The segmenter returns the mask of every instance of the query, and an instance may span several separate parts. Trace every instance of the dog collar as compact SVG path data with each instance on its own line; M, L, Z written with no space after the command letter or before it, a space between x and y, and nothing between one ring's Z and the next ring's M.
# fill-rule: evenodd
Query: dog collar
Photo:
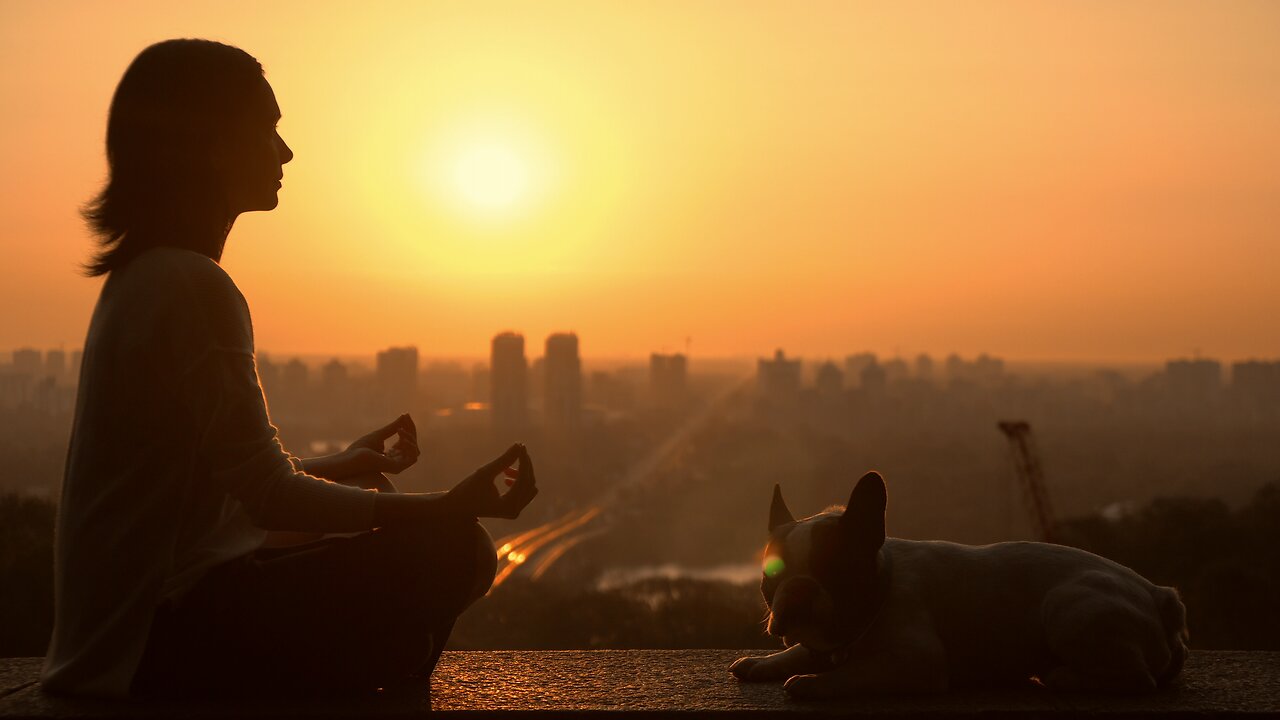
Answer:
M849 660L855 645L862 640L879 617L886 604L890 589L891 569L891 556L887 549L883 549L883 560L877 580L878 603L875 611L862 629L856 634L852 640L833 650L818 654L833 666L841 665Z

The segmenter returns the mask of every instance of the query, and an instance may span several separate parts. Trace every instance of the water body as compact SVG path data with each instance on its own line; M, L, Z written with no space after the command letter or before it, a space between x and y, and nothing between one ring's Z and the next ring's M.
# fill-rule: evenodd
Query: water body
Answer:
M760 565L753 563L739 563L697 567L690 567L674 564L669 564L615 568L604 571L596 583L597 590L608 591L653 578L671 579L687 579L725 582L736 585L754 585L759 583L761 574Z

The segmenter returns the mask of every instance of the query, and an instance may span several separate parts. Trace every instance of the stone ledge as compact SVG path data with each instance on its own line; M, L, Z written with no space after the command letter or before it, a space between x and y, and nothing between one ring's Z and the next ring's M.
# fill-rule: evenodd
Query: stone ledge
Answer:
M36 683L40 659L0 659L0 719L85 719L250 717L255 718L377 719L419 717L428 713L479 718L510 716L595 718L639 715L651 720L709 715L725 718L838 717L1024 718L1085 716L1113 718L1185 717L1206 718L1280 717L1280 652L1193 652L1178 686L1147 696L1062 695L1032 687L1015 691L967 692L915 697L869 697L841 703L803 703L786 700L778 684L741 684L727 674L728 663L744 653L734 650L636 651L466 651L445 653L430 687L360 698L180 703L117 703L52 697L42 693Z

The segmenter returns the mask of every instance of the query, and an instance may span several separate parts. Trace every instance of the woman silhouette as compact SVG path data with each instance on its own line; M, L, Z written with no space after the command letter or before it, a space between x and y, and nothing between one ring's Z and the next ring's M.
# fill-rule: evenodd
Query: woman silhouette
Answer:
M144 49L124 74L112 101L107 130L108 184L85 212L102 245L87 272L107 276L89 328L57 522L54 632L42 675L43 687L54 692L110 696L201 691L356 690L387 686L431 671L458 614L489 588L496 568L493 544L476 517L516 517L537 492L532 463L524 447L516 444L445 494L398 494L381 473L402 471L418 458L415 428L406 414L331 457L301 460L284 452L271 425L256 372L249 306L218 262L230 229L240 212L274 209L284 165L294 156L275 128L281 114L258 61L238 48L203 40L169 40ZM263 547L269 531L357 533L288 547ZM510 491L500 497L492 479L519 460L520 474Z

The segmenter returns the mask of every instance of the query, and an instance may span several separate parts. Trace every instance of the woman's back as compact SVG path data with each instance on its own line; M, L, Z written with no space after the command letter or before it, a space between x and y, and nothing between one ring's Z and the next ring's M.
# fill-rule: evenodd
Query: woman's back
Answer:
M150 617L160 599L182 592L185 577L210 564L254 550L265 533L252 525L242 507L203 477L199 452L202 435L196 393L217 392L195 377L198 366L214 348L253 354L247 309L230 279L211 259L189 250L161 247L149 250L110 275L104 285L88 333L57 524L55 631L46 663L45 682L50 689L111 694L126 692L130 675L145 646Z

